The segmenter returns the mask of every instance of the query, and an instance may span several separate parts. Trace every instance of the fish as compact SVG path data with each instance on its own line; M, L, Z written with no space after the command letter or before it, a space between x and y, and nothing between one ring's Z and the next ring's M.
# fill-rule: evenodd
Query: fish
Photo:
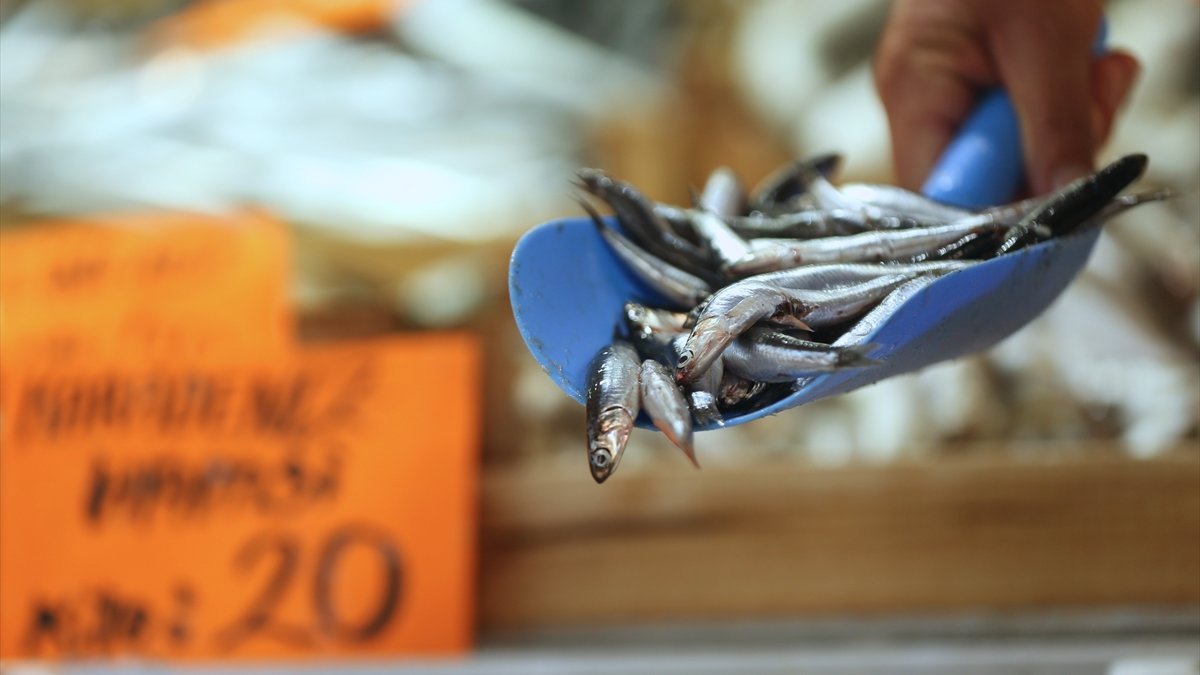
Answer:
M1002 255L1046 237L1037 235L1037 227L1048 228L1050 236L1063 236L1069 234L1088 222L1093 222L1092 217L1104 210L1120 192L1142 176L1148 163L1146 154L1130 154L1117 159L1091 175L1082 177L1056 191L1022 219L1007 232L996 254Z
M650 307L636 302L626 302L623 309L627 324L631 330L649 333L677 333L683 331L687 320L687 313L679 312Z
M973 211L936 201L918 193L894 186L877 184L847 183L839 187L841 194L847 199L880 209L885 212L931 223L947 224L975 215Z
M710 392L691 388L687 393L688 405L696 424L708 427L721 427L725 425L724 417L721 412L717 396Z
M765 326L755 326L729 345L721 357L727 371L749 380L766 383L792 382L806 375L875 366L881 364L867 356L879 346L872 344L838 347L799 338Z
M773 272L769 272L744 279L798 290L824 290L868 281L884 276L899 274L943 274L965 269L980 262L972 260L963 261L934 261L903 264L836 263L811 265Z
M703 278L708 274L706 254L698 245L679 235L671 226L655 213L652 202L630 185L615 179L600 170L584 169L577 173L578 187L607 203L612 209L632 241L642 248L678 268Z
M843 210L839 211L801 210L800 211L765 214L756 212L746 215L722 216L722 221L736 234L745 239L769 237L806 239L858 233L874 229L885 229L870 222L860 213ZM656 214L679 230L688 232L692 238L699 239L694 221L703 211L697 209L657 203L653 207ZM903 227L901 223L895 223L895 227Z
M881 262L905 260L924 252L950 244L969 234L978 234L997 229L999 225L995 223L978 223L971 221L931 227L906 229L891 231L874 231L851 235L810 240L758 239L751 242L753 250L748 256L728 267L730 274L750 275L819 263Z
M597 484L603 483L615 472L622 456L640 410L640 393L639 380L642 361L633 347L627 342L617 340L604 348L594 357L589 366L586 406L586 420L588 444L588 461L591 474Z
M917 275L911 274L894 274L856 284L818 291L790 289L754 280L738 282L718 291L711 299L689 334L678 359L676 378L681 383L694 382L710 368L730 343L756 323L786 315L814 329L846 321L865 311L895 288Z
M669 308L650 306L645 298L630 299L623 307L623 325L589 365L587 396L588 462L593 479L601 484L616 471L637 418L642 412L698 467L694 449L694 429L723 426L725 417L760 411L790 394L812 374L877 367L883 346L869 343L870 335L932 281L1047 238L1066 236L1094 226L1141 204L1170 197L1166 191L1120 194L1146 170L1146 155L1129 155L1055 192L977 211L946 205L894 186L855 183L835 186L829 179L841 159L834 154L786 165L759 184L748 198L731 169L717 168L689 209L651 201L630 186L596 170L579 172L580 187L611 206L621 227L616 227L583 204L609 249Z
M691 222L698 237L710 255L715 267L721 272L751 254L751 245L732 229L715 213L701 211L693 215Z
M715 214L720 217L737 216L745 213L747 209L747 197L741 182L734 171L727 167L719 167L711 172L697 201L697 210Z
M677 368L680 340L686 338L687 332L647 331L630 332L630 341L635 347L639 354L646 358L655 360L672 369Z
M711 291L706 281L687 272L677 268L645 251L606 224L595 211L585 204L581 204L588 213L597 229L613 251L637 277L670 301L682 307L690 307L710 295Z
M641 363L640 379L641 405L655 426L674 444L681 449L695 467L700 468L694 452L691 412L682 392L675 384L672 374L662 363L654 360L646 360Z
M841 154L829 153L815 156L807 160L789 162L767 176L752 190L748 205L749 209L753 212L768 214L782 207L792 205L808 192L806 177L813 173L825 177L835 174L842 163Z

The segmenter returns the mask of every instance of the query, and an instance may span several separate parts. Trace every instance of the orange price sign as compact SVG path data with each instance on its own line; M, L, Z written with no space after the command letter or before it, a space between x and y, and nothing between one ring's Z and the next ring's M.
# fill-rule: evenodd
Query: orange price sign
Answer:
M286 301L288 246L285 227L262 213L248 211L224 215L151 212L46 223L0 233L0 344L6 369L25 363L172 362L220 358L227 354L272 353L291 347L292 317Z
M479 345L468 335L451 334L392 338L311 348L270 359L232 358L221 364L116 364L65 368L22 368L3 380L0 485L0 658L143 656L192 660L372 656L461 652L469 647L472 629L478 433Z

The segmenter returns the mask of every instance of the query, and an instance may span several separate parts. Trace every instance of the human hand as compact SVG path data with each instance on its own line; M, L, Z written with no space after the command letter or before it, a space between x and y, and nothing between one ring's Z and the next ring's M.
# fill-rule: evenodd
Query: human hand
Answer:
M1101 0L1010 0L1004 4L987 0L899 0L894 4L876 55L875 70L877 88L889 117L897 179L905 188L918 189L985 89L1003 87L1013 102L1020 123L1028 189L1042 194L1091 171L1095 154L1110 134L1116 112L1129 93L1140 69L1137 60L1127 53L1112 50L1097 59L1089 51L1101 18Z

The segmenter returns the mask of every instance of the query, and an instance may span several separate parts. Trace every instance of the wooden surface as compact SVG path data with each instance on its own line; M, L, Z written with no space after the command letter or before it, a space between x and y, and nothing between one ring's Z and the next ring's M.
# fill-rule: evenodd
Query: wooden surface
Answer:
M685 619L1121 607L1186 607L1200 604L1200 459L1193 448L1156 460L1136 461L1102 452L1053 461L1019 461L1010 455L957 457L881 468L813 469L786 465L684 472L672 467L620 474L602 486L592 484L584 466L492 470L486 477L482 507L481 622L484 631Z

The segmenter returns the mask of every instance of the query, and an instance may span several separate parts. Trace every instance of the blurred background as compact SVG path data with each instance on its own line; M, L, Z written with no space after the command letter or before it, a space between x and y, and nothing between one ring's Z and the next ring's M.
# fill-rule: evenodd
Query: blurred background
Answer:
M417 331L458 330L480 335L484 351L478 619L482 661L457 667L522 671L529 653L549 654L576 672L659 672L686 663L692 672L816 672L892 672L890 663L922 673L1039 663L1049 672L1195 672L1200 642L1200 4L1179 0L1109 2L1110 43L1135 53L1144 69L1102 160L1134 151L1151 157L1143 185L1169 187L1179 196L1110 223L1086 270L1043 317L991 351L698 439L699 474L658 434L635 432L615 479L596 487L584 466L583 409L557 389L529 355L512 321L506 290L507 258L520 235L539 222L580 213L569 180L579 166L601 167L657 199L682 204L718 165L730 166L750 185L791 158L827 151L844 153L843 180L890 182L890 140L871 77L871 56L887 12L887 2L457 0L1 0L0 5L0 221L7 230L65 217L160 210L222 215L252 205L286 223L292 242L291 299L300 340L311 343ZM1184 670L1135 670L1145 656ZM716 661L674 659L708 649Z

